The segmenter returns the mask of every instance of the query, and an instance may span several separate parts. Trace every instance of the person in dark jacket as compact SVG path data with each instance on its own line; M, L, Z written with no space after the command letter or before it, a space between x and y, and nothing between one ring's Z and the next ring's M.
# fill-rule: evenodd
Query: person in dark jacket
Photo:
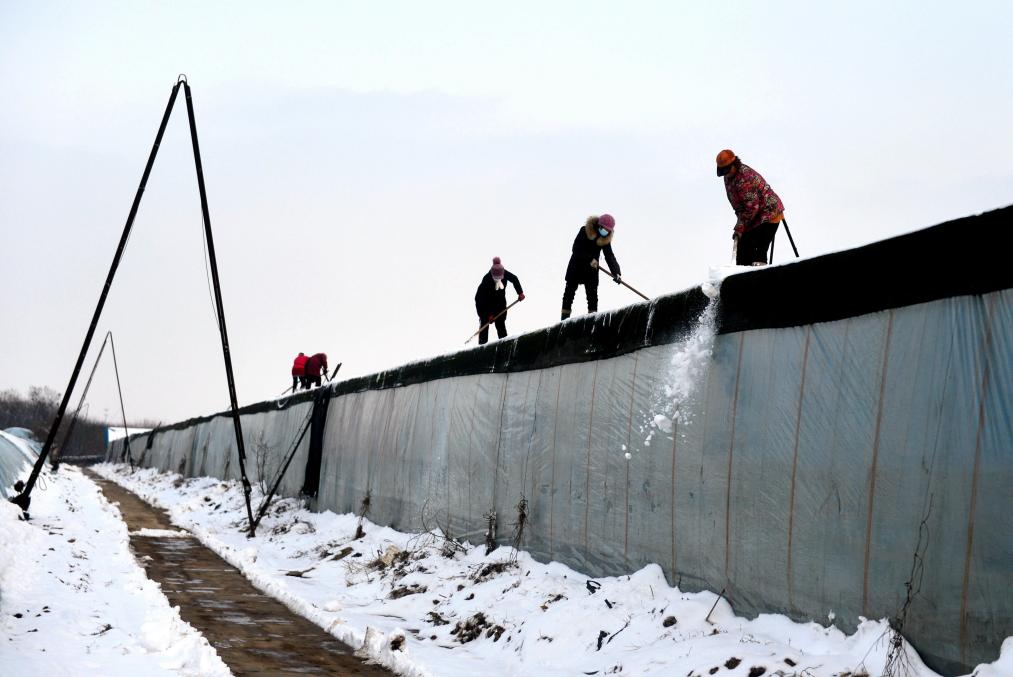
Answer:
M577 287L584 284L589 313L597 312L598 298L598 280L599 272L597 268L600 255L604 254L607 263L616 283L620 283L620 266L614 255L611 244L614 234L615 220L610 214L589 217L578 233L573 243L571 256L566 271L561 316L561 321L569 318Z
M502 340L507 334L506 324L507 313L499 314L507 308L506 295L506 283L512 283L518 296L518 301L523 301L525 297L520 281L515 275L504 268L499 257L494 257L492 267L481 280L475 295L475 304L480 326L495 322L498 337ZM479 333L479 345L485 344L488 340L489 327L484 326Z
M326 374L328 369L326 353L317 353L310 357L305 364L305 377L307 380L307 387L320 386L322 382L321 371Z
M293 393L300 386L304 389L308 387L306 376L306 371L305 367L308 359L302 351L294 360L291 372L293 380L292 389Z

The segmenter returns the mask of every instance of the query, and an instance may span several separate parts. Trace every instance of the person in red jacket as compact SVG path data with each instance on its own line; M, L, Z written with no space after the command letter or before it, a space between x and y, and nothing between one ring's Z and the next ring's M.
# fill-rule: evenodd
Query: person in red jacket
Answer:
M723 177L727 197L737 217L733 232L733 239L736 243L736 265L766 265L767 253L778 227L784 216L784 207L779 197L759 173L741 161L732 150L721 150L716 159L718 176Z
M305 377L308 383L307 387L318 386L322 384L321 371L326 374L328 369L326 353L317 353L310 357L305 364Z
M309 358L301 351L294 360L291 372L293 380L292 387L293 392L297 390L300 385L303 389L308 388L306 376L306 371L305 367Z

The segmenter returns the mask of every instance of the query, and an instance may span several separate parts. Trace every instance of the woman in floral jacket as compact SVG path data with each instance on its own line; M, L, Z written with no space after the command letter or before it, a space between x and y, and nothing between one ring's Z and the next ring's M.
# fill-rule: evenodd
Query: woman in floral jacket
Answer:
M784 207L779 197L759 173L741 161L731 150L722 150L717 157L717 176L723 176L727 197L737 217L732 238L737 241L736 265L762 265L767 263L767 252L783 217Z

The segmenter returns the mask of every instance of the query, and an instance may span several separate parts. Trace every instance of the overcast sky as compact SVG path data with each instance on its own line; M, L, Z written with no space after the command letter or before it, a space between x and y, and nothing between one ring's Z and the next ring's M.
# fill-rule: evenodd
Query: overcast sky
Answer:
M766 177L782 199L801 254L820 255L1013 203L1013 5L1007 2L745 2L291 2L43 2L0 0L0 389L42 385L64 391L173 84L185 72L193 92L240 401L245 404L276 396L287 386L294 353L325 351L351 377L457 349L477 327L472 295L495 254L521 279L528 297L507 320L513 334L556 322L571 241L587 215L609 211L617 220L614 248L627 280L652 296L698 285L711 266L729 261L733 216L713 167L715 153L728 146ZM80 383L81 388L105 330L114 332L128 417L171 421L225 409L228 397L203 255L200 210L183 97L179 97ZM89 397L91 415L118 412L112 364L104 360ZM602 310L637 301L629 291L602 284ZM787 242L778 237L777 258L788 254ZM586 309L581 289L574 312Z

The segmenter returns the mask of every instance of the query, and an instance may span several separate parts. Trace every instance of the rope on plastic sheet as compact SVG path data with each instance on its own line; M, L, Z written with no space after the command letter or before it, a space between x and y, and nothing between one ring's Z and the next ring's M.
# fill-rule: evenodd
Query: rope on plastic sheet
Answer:
M517 521L514 526L514 532L512 540L513 550L511 554L511 560L516 562L524 534L525 526L527 522L529 505L526 497L522 494L518 503L515 507L517 511Z

